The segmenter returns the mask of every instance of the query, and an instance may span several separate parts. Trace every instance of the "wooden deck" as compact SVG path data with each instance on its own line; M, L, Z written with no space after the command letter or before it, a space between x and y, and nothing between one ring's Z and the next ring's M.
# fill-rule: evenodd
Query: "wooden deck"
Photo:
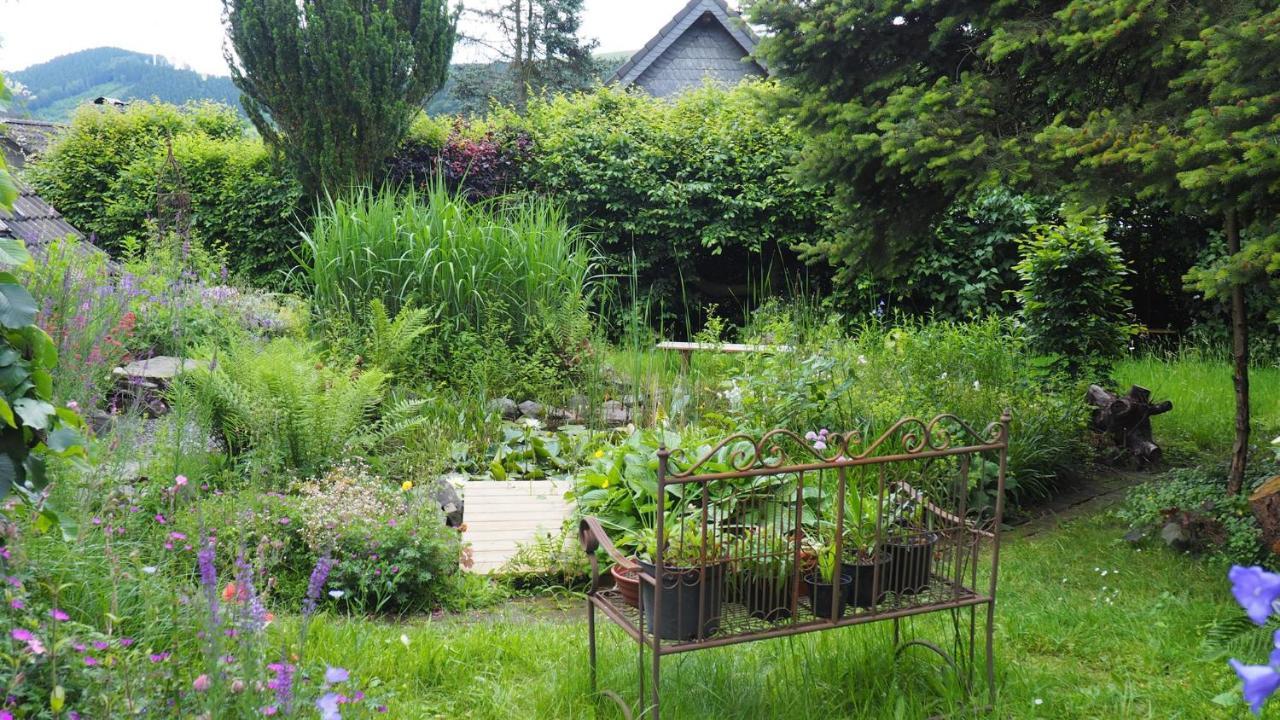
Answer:
M464 501L464 541L471 543L473 562L470 572L486 574L499 569L515 554L519 544L530 542L538 536L558 533L562 525L572 514L572 505L563 498L572 485L565 481L542 480L538 481L480 481L461 483L458 487Z

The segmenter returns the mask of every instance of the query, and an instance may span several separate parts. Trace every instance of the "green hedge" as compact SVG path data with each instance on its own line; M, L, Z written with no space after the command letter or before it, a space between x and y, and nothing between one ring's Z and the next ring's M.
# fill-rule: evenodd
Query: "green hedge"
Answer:
M158 195L182 188L190 197L190 225L204 242L226 246L232 269L260 281L269 280L269 272L291 266L290 249L296 247L298 234L293 220L302 200L298 184L277 166L259 139L249 136L236 113L229 107L209 103L180 107L164 104L136 103L122 111L87 105L76 114L69 130L29 172L31 183L80 230L96 235L100 246L115 252L146 231L147 220L157 215ZM166 164L170 144L178 168L176 173Z

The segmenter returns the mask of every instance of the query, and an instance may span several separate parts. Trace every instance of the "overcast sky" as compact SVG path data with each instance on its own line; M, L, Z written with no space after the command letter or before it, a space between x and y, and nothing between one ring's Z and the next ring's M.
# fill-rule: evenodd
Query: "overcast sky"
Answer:
M73 51L102 46L114 46L136 51L163 55L178 65L184 65L205 73L227 75L222 49L221 0L0 0L0 70L18 70ZM584 35L598 39L601 53L640 49L688 0L585 0ZM454 61L481 60L482 49L459 47ZM478 6L495 0L471 0L467 5Z

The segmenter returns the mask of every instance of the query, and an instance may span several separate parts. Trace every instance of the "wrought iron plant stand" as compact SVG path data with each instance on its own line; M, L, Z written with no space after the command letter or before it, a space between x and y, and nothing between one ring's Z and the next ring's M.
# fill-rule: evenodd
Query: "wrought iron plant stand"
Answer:
M952 415L903 419L878 436L865 438L858 432L803 435L779 428L760 436L734 435L696 456L663 447L657 453L655 508L650 521L651 554L645 562L623 556L595 517L580 520L579 538L590 560L593 582L587 598L591 688L596 691L596 618L599 611L637 643L639 714L660 718L662 658L673 654L889 620L897 653L912 645L934 651L948 663L968 691L973 687L979 624L984 628L986 686L995 702L993 635L1010 418L1008 411L981 432ZM941 645L924 639L903 640L901 621L931 612L949 615L951 637ZM640 592L627 598L599 568L601 549L616 563L636 570ZM971 507L972 487L994 490L994 502L985 507ZM615 692L605 692L630 719L632 707Z

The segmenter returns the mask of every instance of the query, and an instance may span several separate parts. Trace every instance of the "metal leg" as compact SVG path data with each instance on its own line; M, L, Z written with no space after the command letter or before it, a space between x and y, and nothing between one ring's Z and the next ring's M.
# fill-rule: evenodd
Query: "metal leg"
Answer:
M900 642L900 618L896 617L892 620L893 630L893 645L896 650Z
M661 656L659 651L660 645L660 640L655 627L652 655L652 663L651 716L652 720L659 720L660 714L660 670Z
M995 605L994 600L988 604L986 635L986 671L990 703L994 709L996 700L995 666L994 649L994 627Z
M595 617L596 611L592 598L588 597L587 601L588 617L589 645L589 670L590 688L593 695L597 690L597 653Z

